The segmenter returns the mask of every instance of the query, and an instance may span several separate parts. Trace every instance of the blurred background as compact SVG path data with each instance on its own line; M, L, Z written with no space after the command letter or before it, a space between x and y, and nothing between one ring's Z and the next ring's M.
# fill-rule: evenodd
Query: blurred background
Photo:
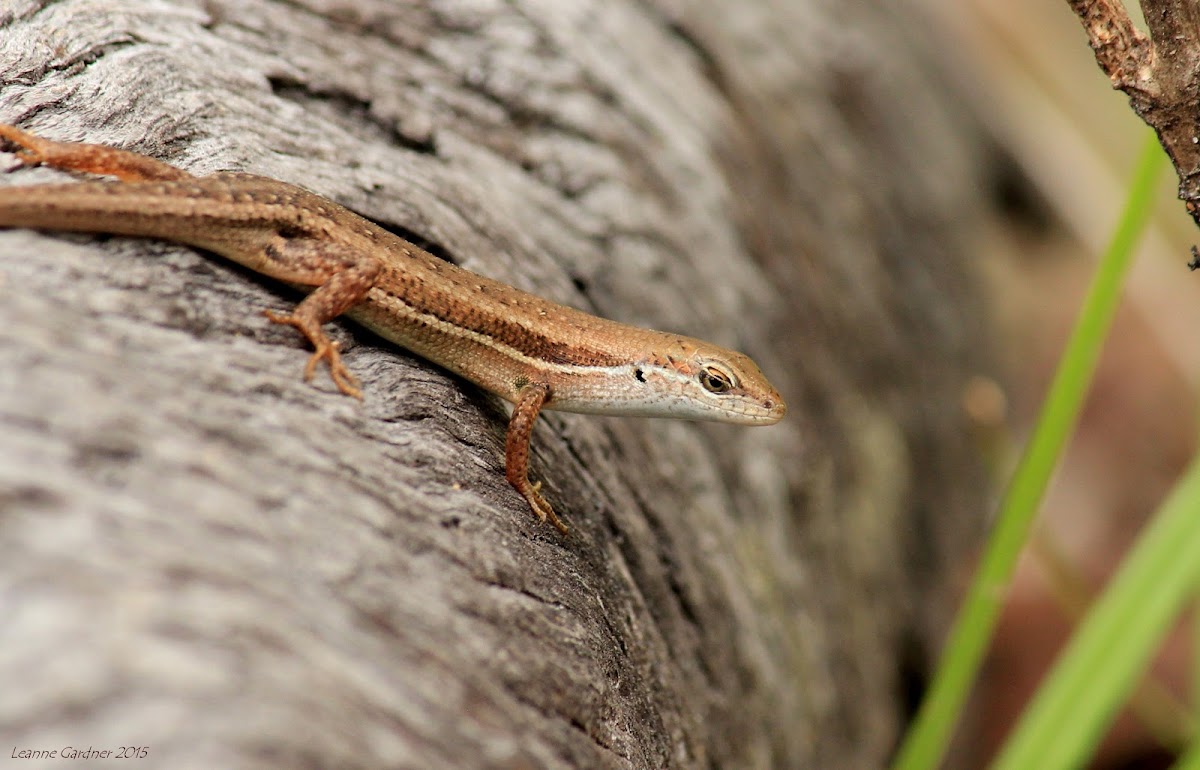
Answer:
M1125 199L1135 161L1149 131L1098 68L1077 18L1064 0L927 0L962 66L963 92L970 94L996 145L998 215L973 244L989 275L994 311L1003 342L1004 383L980 382L966 406L999 427L986 437L998 480L1006 478L1036 413L1097 261ZM1163 175L1158 210L1137 257L1119 313L1076 434L1047 497L1033 545L1025 555L954 759L957 766L979 768L1002 740L1093 594L1102 586L1141 527L1194 453L1196 432L1195 398L1200 356L1192 331L1200 327L1200 276L1187 269L1196 228L1175 196L1177 180L1172 170ZM1153 672L1112 731L1093 767L1108 770L1168 767L1185 731L1189 646L1185 628L1179 628L1162 651Z

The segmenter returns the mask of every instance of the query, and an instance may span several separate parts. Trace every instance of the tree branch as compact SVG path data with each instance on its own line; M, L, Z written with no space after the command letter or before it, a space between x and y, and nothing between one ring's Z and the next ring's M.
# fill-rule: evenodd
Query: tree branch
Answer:
M1137 30L1123 5L1112 0L1067 0L1087 31L1098 63L1116 88L1128 94L1134 110L1156 133L1175 166L1180 180L1180 196L1195 221L1200 225L1200 128L1197 124L1200 105L1198 75L1200 67L1200 12L1189 0L1143 0L1141 5L1149 30L1149 37Z
M1112 0L1068 0L1072 8L1080 18L1088 34L1090 43L1099 65L1109 76L1114 88L1125 91L1133 97L1136 92L1152 98L1153 84L1150 69L1153 47L1149 39L1138 30L1121 4Z

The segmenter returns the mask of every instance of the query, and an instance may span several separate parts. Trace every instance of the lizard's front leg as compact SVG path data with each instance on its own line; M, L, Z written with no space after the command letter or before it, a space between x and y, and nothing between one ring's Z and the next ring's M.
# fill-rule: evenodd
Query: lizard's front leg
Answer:
M264 312L271 321L296 327L315 348L305 368L305 380L310 382L321 360L328 362L331 378L342 393L361 399L362 393L356 378L342 362L337 343L329 339L322 326L337 317L366 297L382 270L382 264L378 259L349 256L340 249L315 239L277 236L262 254L263 263L255 265L255 269L284 281L317 287L287 315L268 310Z
M532 430L539 412L550 396L550 387L543 383L532 383L524 388L511 416L506 439L506 476L508 481L529 503L533 511L542 522L548 520L564 534L569 532L564 523L558 518L549 502L540 493L540 483L531 483L528 478L528 463Z

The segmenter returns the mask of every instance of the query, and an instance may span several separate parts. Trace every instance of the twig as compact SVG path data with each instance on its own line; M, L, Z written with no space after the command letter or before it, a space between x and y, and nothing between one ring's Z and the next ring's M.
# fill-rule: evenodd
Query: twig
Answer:
M1109 77L1114 87L1126 93L1135 112L1155 131L1173 163L1180 179L1180 196L1195 221L1200 225L1200 10L1192 0L1142 0L1141 5L1150 36L1136 28L1124 6L1117 0L1067 0L1084 25L1099 66Z
M1151 100L1154 96L1154 82L1151 72L1151 63L1154 53L1154 48L1149 38L1136 29L1124 7L1113 0L1067 0L1080 18L1088 34L1090 43L1099 65L1109 76L1114 88L1124 91L1132 97L1136 94Z

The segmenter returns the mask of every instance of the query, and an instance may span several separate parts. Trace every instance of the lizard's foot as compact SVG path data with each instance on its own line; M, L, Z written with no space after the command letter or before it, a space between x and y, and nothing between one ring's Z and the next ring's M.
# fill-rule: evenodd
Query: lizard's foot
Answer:
M339 391L362 401L363 395L357 379L342 361L337 343L331 340L318 328L314 330L304 319L292 314L282 315L266 309L265 314L272 322L292 326L301 331L314 346L314 351L306 364L304 378L306 382L312 382L317 366L323 361L327 362L332 380Z
M558 518L549 502L540 494L541 482L530 483L525 478L525 483L521 485L513 484L530 505L534 513L541 522L549 521L564 534L568 534L569 530L563 522Z

